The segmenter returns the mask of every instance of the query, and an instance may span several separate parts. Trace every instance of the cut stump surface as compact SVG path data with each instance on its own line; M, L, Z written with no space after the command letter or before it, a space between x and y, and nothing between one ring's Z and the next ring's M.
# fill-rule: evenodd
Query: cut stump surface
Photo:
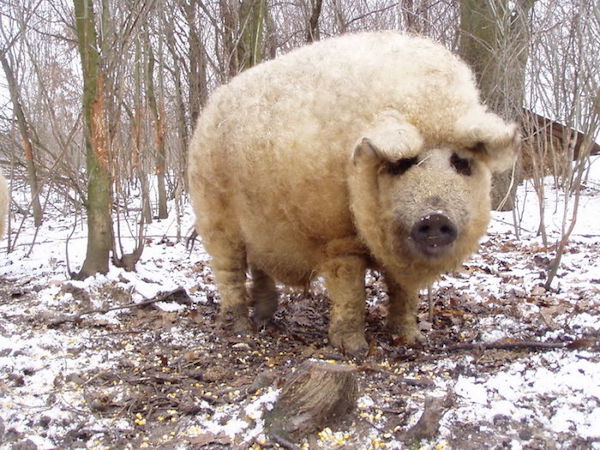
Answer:
M269 435L295 442L312 433L340 422L348 413L354 409L358 395L358 388L355 368L344 364L310 360L303 363L289 379L285 384L279 397L273 408L265 417L266 428Z

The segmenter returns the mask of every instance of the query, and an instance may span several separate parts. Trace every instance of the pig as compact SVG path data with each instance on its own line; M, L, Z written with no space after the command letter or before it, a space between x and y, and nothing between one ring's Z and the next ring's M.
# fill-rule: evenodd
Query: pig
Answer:
M411 345L421 339L416 316L419 290L433 282L440 274L452 270L476 250L489 221L491 172L509 168L519 144L518 127L491 113L482 103L471 71L457 56L431 40L395 32L369 32L344 35L305 46L243 72L214 91L200 115L189 148L188 182L197 230L209 255L220 297L220 324L235 333L247 333L269 322L278 305L277 283L304 287L319 275L323 279L330 301L329 343L351 355L363 355L368 347L364 331L366 302L365 271L370 268L383 274L390 295L386 325L399 343ZM254 306L251 319L248 305Z
M0 239L4 236L8 214L10 202L9 192L6 180L3 175L0 174Z

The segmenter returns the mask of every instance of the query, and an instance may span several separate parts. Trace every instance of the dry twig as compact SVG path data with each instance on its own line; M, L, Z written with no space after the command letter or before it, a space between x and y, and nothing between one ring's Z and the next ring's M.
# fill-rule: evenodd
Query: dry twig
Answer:
M54 320L49 323L48 327L52 328L70 322L77 322L85 315L95 314L97 313L102 314L116 310L147 306L154 303L168 301L180 301L178 297L182 296L189 301L189 297L184 288L180 287L167 293L162 293L151 299L148 299L141 302L135 303L134 302L123 305L106 308L93 309L84 311L76 314Z

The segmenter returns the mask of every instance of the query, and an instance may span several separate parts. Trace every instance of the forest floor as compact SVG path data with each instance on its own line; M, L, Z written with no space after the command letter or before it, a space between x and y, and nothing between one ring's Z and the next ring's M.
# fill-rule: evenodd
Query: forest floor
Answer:
M418 316L425 341L418 349L394 344L384 328L386 293L377 273L368 273L367 339L372 343L369 357L360 361L348 359L327 345L327 296L317 280L308 293L283 289L273 326L253 336L240 337L222 332L216 325L218 299L207 257L198 242L191 253L175 237L176 217L150 224L144 252L135 273L112 267L107 275L76 281L68 279L64 245L73 225L62 213L45 221L32 248L33 228L23 227L16 250L0 259L0 449L101 448L264 448L291 447L290 442L265 433L264 416L271 409L288 377L306 360L334 361L354 368L359 394L354 410L337 423L311 433L296 447L361 449L392 448L478 449L482 448L545 449L600 448L600 220L600 177L590 178L583 189L578 224L551 290L542 288L554 248L545 248L535 232L537 202L530 186L519 189L523 216L519 239L515 238L511 213L496 213L478 254L463 264L461 271L446 275L432 288L431 315L425 291ZM69 242L70 264L82 264L85 248L85 231L80 225ZM560 202L556 204L547 196L547 224L560 223ZM192 214L188 206L181 217L184 234L191 228ZM558 237L549 225L551 243Z

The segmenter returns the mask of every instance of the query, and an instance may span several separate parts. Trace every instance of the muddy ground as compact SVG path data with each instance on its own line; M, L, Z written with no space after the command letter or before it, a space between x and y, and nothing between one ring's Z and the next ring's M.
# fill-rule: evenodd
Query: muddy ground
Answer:
M425 337L424 345L412 348L396 344L384 330L386 291L376 272L368 275L367 339L372 343L369 357L354 361L327 345L328 300L318 281L309 292L284 290L273 325L252 336L235 336L222 331L216 324L218 300L206 259L162 265L181 272L189 284L157 294L133 306L131 280L126 272L86 284L68 281L4 278L0 282L0 447L7 449L62 448L268 448L454 448L458 449L503 448L600 448L600 422L592 423L600 406L599 387L591 391L579 384L596 384L600 370L598 331L600 280L584 278L576 282L586 264L598 264L599 245L587 241L570 246L559 289L547 291L541 287L549 259L536 244L517 243L507 234L495 234L485 242L479 255L434 287L431 297L431 316L426 291L420 308L420 325ZM297 443L265 432L263 418L291 374L309 358L354 366L359 392L354 410L337 422L327 423ZM416 425L432 398L438 406L425 412L430 425ZM560 414L573 410L573 417L562 420Z

